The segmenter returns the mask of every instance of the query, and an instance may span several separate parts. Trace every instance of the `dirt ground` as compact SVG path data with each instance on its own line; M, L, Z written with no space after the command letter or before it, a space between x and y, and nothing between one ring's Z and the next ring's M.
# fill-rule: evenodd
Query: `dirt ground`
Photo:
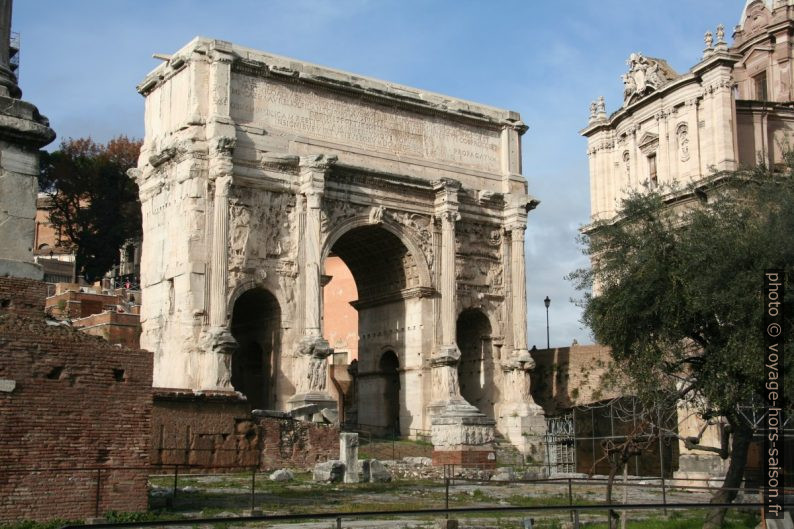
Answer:
M341 513L341 527L384 529L433 527L436 520L443 518L441 514L389 515L376 519L371 515L363 519L355 518L355 512L435 509L465 507L519 507L528 508L546 505L559 506L559 510L549 512L515 511L507 513L482 513L457 515L463 528L524 527L523 518L535 518L534 528L564 528L570 520L568 481L542 482L504 482L455 479L450 481L448 492L443 479L395 479L389 483L329 484L312 482L310 473L295 473L295 479L287 482L273 482L264 474L256 474L253 495L251 474L188 476L179 476L175 498L173 488L173 476L153 476L150 481L150 511L158 519L185 518L185 528L213 526L190 521L205 518L220 518L232 516L247 516L253 513L267 515L322 513ZM660 508L630 514L632 520L663 515L662 496L658 480L630 483L626 490L627 503L658 503ZM596 505L605 501L605 482L576 479L571 482L573 505ZM333 517L322 520L282 521L257 521L234 523L234 527L259 527L305 529L335 528L338 524ZM710 497L708 490L666 490L666 503L707 503ZM605 511L580 513L580 521L603 521L606 517ZM623 486L618 482L613 493L615 502L623 502ZM673 517L702 516L702 513L677 512ZM214 524L219 527L229 524Z

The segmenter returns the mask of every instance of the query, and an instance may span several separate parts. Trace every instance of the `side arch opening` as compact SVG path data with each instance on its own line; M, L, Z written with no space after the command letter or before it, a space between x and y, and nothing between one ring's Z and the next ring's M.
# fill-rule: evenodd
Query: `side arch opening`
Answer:
M230 329L239 346L232 359L232 386L246 396L252 409L276 409L275 373L280 352L281 332L281 312L279 304L274 295L262 288L254 288L242 294L234 303Z
M489 418L494 419L494 405L498 398L499 391L494 382L494 357L492 341L492 329L489 319L480 309L471 308L463 311L459 316L457 322L456 341L461 353L458 371L461 394L469 403L476 407Z

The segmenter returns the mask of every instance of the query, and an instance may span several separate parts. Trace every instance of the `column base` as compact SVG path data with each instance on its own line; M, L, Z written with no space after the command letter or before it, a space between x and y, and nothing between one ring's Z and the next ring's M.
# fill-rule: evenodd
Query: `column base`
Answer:
M336 400L328 394L323 392L306 392L308 393L297 394L290 398L287 403L290 411L306 407L316 407L316 411L320 412L324 409L329 409L336 410L338 406Z
M238 347L237 342L226 327L210 327L202 331L199 341L199 346L204 355L201 361L201 372L200 389L216 391L234 391L231 381L231 368L232 356Z
M536 366L536 362L532 357L529 351L525 348L521 348L519 349L515 349L513 353L514 359L518 363L519 367L525 371L530 371L534 370Z
M673 473L674 478L674 483L689 486L707 486L718 487L722 485L727 467L727 460L722 460L717 454L701 453L684 453L679 456L678 466L678 470Z
M432 442L434 446L432 457L433 465L454 464L469 467L494 468L496 464L496 458L493 444L495 435L494 422L464 400L446 402L431 419L432 429Z
M326 358L334 352L328 342L320 335L312 334L302 338L298 344L296 359L299 363L298 376L303 377L306 383L298 388L298 392L287 401L290 412L297 410L305 412L296 415L309 417L319 420L317 414L321 414L322 410L330 409L336 412L338 407L336 400L325 391L328 365Z
M543 463L546 458L544 442L547 429L543 408L534 403L507 403L499 411L498 424L499 430L524 457L536 463Z

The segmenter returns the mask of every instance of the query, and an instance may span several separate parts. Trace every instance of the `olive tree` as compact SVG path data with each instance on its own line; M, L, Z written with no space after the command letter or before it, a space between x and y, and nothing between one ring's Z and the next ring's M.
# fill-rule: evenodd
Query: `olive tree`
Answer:
M672 398L694 410L706 424L718 420L724 424L721 446L706 446L700 442L703 432L682 439L688 448L713 452L729 462L723 486L713 495L712 503L732 503L742 479L755 427L742 410L762 402L764 360L762 284L765 269L784 270L789 292L794 278L794 179L789 168L773 172L761 166L753 170L716 174L698 185L685 188L672 187L629 195L622 203L617 218L593 224L582 237L584 250L591 258L591 268L574 271L569 277L583 293L583 321L591 328L596 341L610 347L614 363L628 381L628 390L650 404ZM726 509L712 509L708 515L703 528L721 527ZM794 307L794 296L789 296L784 305L785 326L790 333ZM785 374L788 403L794 385L790 363ZM791 351L790 340L784 357Z

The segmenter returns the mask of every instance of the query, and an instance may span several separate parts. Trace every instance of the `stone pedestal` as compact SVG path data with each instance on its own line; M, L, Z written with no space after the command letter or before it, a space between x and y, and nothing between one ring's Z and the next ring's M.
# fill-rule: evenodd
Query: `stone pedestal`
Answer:
M534 402L530 390L530 371L534 369L536 363L527 350L514 350L511 359L503 364L503 370L505 383L504 402L498 409L498 426L500 431L522 454L526 458L536 463L542 463L546 458L544 446L544 439L547 429L544 410Z
M357 433L340 433L340 453L339 458L345 465L344 483L359 483L359 470L358 453L359 441Z
M541 463L545 461L546 457L544 445L544 437L547 432L547 426L543 409L535 403L525 403L507 403L501 408L499 417L500 431L519 451L526 458L536 463Z
M309 336L301 340L295 358L295 369L299 377L296 382L296 394L289 399L288 403L291 410L306 406L317 405L319 410L327 408L337 409L337 401L326 391L328 364L328 358L333 351L327 341L319 336Z
M26 102L0 95L0 161L0 244L0 276L6 276L42 280L43 274L41 267L33 262L33 246L35 226L36 198L38 190L37 177L39 172L38 149L56 138L45 117L40 116L35 106Z
M433 416L431 423L432 441L434 448L432 456L433 465L453 464L468 467L495 468L496 460L493 444L495 434L494 422L465 401L461 401L447 403L439 413Z

